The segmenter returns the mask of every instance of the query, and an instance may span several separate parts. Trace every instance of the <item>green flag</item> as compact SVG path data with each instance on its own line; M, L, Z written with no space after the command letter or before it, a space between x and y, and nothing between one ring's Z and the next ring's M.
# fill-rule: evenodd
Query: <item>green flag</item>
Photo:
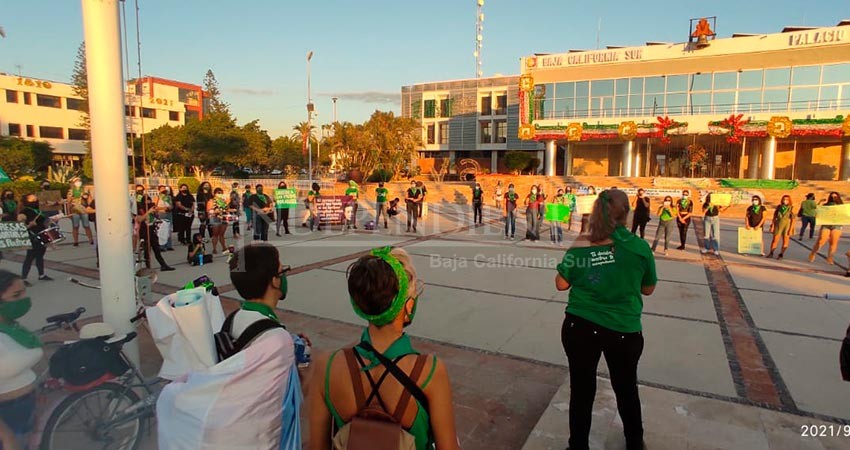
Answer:
M10 177L7 174L1 167L0 170L0 183L3 183L12 181Z
M570 218L571 211L569 205L556 203L545 203L545 220L553 222L567 222Z

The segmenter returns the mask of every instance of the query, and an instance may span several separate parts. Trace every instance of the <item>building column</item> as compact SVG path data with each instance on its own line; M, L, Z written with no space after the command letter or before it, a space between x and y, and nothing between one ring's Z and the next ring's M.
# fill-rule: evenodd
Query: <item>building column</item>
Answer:
M544 176L555 176L555 166L557 147L555 140L548 140L545 142L544 163Z
M572 176L572 144L568 141L565 148L564 171L564 176Z
M842 142L841 155L839 169L839 180L843 180L845 181L850 180L850 137L845 137Z
M498 173L498 153L500 153L496 151L492 151L491 154L491 165L490 170L491 174L495 174Z
M775 160L777 143L775 137L770 137L766 140L763 151L761 174L761 178L764 179L770 180L774 179L775 173Z
M642 169L641 165L642 161L641 156L641 152L639 146L634 152L634 161L632 173L633 177L639 177L643 176L642 173Z
M620 176L627 177L633 176L632 164L634 152L634 141L630 140L623 142L622 162L621 165Z
M752 179L757 179L758 177L759 161L760 151L757 145L751 145L748 151L748 167L747 178Z

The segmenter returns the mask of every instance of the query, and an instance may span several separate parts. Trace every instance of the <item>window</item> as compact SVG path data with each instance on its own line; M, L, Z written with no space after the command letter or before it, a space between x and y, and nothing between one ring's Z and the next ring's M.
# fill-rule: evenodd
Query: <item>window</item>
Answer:
M69 110L76 110L80 111L83 110L83 102L81 99L71 98L66 98L66 108Z
M32 125L26 125L27 137L36 137L35 134L34 126Z
M8 126L8 132L9 136L15 136L20 137L21 135L21 126L22 125L18 124L9 123Z
M575 93L575 83L571 82L567 82L563 83L559 83L555 84L555 95L559 98L569 98L574 97Z
M435 125L433 124L429 124L426 129L427 129L427 139L426 144L431 145L435 143Z
M738 84L739 88L744 89L758 89L762 88L763 80L763 70L747 70L749 71L744 71L739 74L739 80Z
M804 67L794 67L792 74L792 84L795 86L808 86L820 84L820 76L821 66L806 66Z
M507 115L507 94L496 95L496 106L495 115Z
M615 92L618 95L628 95L629 84L629 80L626 78L622 78L624 79L619 79L615 81L616 85Z
M735 92L714 92L713 99L714 111L718 113L729 113L733 111L735 100Z
M130 117L135 117L136 115L136 107L127 105L125 105L125 116Z
M436 118L436 101L432 99L433 100L424 100L424 118Z
M6 93L6 102L9 103L18 103L18 91L12 90L8 90L7 88Z
M443 145L448 144L448 140L449 124L446 122L439 124L439 144Z
M200 115L197 111L187 110L184 115L184 123L189 121L192 120L198 120L200 119ZM414 117L415 118L419 119L418 112L418 108ZM417 103L413 105L418 107L418 103Z
M630 95L643 95L644 79L642 78L631 78L629 83L630 85Z
M708 73L699 73L691 76L690 91L707 91L711 90L712 84L712 74Z
M737 85L737 72L720 72L714 74L714 90L732 90L736 89Z
M44 138L59 139L64 139L64 132L63 128L59 127L39 126L39 133L40 137Z
M27 92L24 92L24 103L27 105L31 105L32 103L31 93Z
M179 112L175 111L169 111L169 120L172 121L179 121Z
M838 86L822 86L820 89L820 102L825 106L833 106L836 104L834 103L838 98Z
M440 117L452 117L452 100L449 98L445 98L440 100Z
M764 108L768 111L777 111L786 107L788 100L788 88L783 89L765 89L763 98Z
M687 92L688 75L676 75L667 77L667 86L666 90L669 94L669 92Z
M746 112L753 112L758 111L761 107L761 100L762 94L761 90L747 90L738 92L738 98L739 112L743 113Z
M495 129L495 143L500 144L505 144L507 141L507 124L505 120L498 120L494 121Z
M827 65L823 66L823 84L844 83L850 82L850 63L845 63L843 64Z
M70 128L68 130L68 140L87 140L87 135L86 130L82 129Z
M480 121L480 143L485 144L489 144L492 142L491 131L491 121Z
M685 108L687 101L687 94L683 93L676 93L672 94L666 94L666 106L670 114L686 114Z
M141 107L141 116L144 118L156 118L156 110L154 109Z
M791 93L791 110L810 110L815 108L818 97L818 87L807 87L805 88L794 88Z
M187 104L191 106L198 106L200 102L199 101L198 91L182 88L178 88L178 101Z
M36 95L37 101L37 105L39 106L57 108L61 108L61 97L39 94Z
M690 101L691 105L690 108L691 114L707 114L711 112L711 97L710 93L706 92L707 93L695 93L690 95Z
M765 70L765 87L771 87L786 86L789 84L790 76L790 68L779 68L777 69L769 69Z
M481 105L480 110L481 115L487 116L492 115L492 97L488 95L481 97L480 101ZM545 87L544 89L544 95L545 93Z
M662 93L664 92L665 85L665 81L664 77L659 76L657 77L647 77L645 80L645 93L649 94Z

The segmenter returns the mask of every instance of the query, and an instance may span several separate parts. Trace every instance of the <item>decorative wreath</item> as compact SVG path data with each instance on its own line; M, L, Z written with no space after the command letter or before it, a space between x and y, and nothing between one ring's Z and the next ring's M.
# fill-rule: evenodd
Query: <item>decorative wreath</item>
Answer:
M767 134L776 138L786 138L791 134L793 125L790 119L785 116L772 116L767 125Z
M844 135L846 136L850 136L850 115L848 115L844 120L842 124L842 130Z
M529 92L533 91L534 87L534 80L532 75L526 74L520 77L519 82L519 86L522 91Z
M524 124L519 127L518 134L519 139L524 140L532 140L534 137L536 131L534 126L530 124Z
M733 114L721 122L721 126L730 131L726 139L728 143L736 144L741 142L742 127L750 122L749 120L743 119L743 114L739 114L737 115Z
M625 121L621 122L618 128L618 134L620 139L626 141L630 141L635 139L637 134L637 124L633 121Z
M580 141L582 137L583 131L583 127L581 123L574 122L567 125L565 133L568 141Z

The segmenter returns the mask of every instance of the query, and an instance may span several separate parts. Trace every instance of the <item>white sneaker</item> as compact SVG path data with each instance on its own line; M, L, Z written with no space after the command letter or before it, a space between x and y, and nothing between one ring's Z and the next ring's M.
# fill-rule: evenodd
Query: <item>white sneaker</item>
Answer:
M701 249L700 252L701 254L705 254L709 253L709 250L705 249Z
M668 252L666 250L662 252L663 257L664 256L668 256Z
M720 254L719 250L715 250L713 251L714 255L719 256Z

